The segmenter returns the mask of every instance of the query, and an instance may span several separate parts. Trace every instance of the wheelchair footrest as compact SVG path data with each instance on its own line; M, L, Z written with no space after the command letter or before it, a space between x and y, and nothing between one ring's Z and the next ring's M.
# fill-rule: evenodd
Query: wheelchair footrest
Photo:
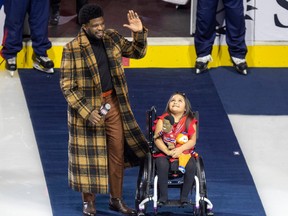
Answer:
M169 188L178 187L183 185L183 179L175 179L171 180L172 179L168 180L168 186Z
M195 205L195 203L189 202L188 201L188 205L182 206L181 202L179 201L181 200L167 200L166 204L162 206L173 207L187 207L191 206L190 207L194 205Z

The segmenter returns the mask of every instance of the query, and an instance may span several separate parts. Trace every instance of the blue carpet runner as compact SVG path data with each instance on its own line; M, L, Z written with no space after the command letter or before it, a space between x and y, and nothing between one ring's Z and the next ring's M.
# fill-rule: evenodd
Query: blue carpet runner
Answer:
M214 213L218 216L264 216L265 213L254 183L228 118L209 73L204 73L198 76L191 72L191 69L158 69L126 69L126 73L130 99L135 116L144 133L146 129L145 112L154 104L159 114L163 111L170 95L176 91L181 91L186 93L190 100L194 110L198 110L200 114L200 133L197 145L197 151L204 159L208 190L208 196L214 205ZM28 106L41 158L54 216L80 216L82 210L80 194L68 188L67 179L67 142L68 138L67 129L66 103L59 87L59 72L49 75L31 70L20 70L19 74ZM127 204L133 207L138 167L125 170L124 197ZM96 199L97 215L120 215L108 209L108 195L99 195ZM159 209L159 215L170 215L179 216L192 215L192 209L182 208L163 208ZM146 215L153 215L152 202ZM176 197L179 193L170 195Z
M211 69L210 74L212 78L225 109L228 114L262 115L288 115L288 73L288 68L261 68L249 69L250 73L246 76L242 76L237 73L230 67L218 67L220 68Z

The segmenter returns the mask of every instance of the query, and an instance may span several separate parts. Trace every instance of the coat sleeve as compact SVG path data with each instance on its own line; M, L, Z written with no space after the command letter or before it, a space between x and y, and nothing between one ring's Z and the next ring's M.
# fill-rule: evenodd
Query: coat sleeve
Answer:
M117 46L118 46L121 51L123 57L130 58L139 59L143 58L146 54L147 48L147 38L148 32L147 28L143 27L143 31L141 32L133 32L132 35L133 40L131 41L130 41L121 35L116 31L111 29L107 31L110 36L116 45Z
M69 44L64 47L63 51L61 64L60 71L60 87L65 98L68 104L72 109L76 110L83 119L88 119L89 115L90 115L94 108L93 108L92 104L88 103L82 92L80 91L79 90L77 83L77 75L76 62L74 52L71 45Z

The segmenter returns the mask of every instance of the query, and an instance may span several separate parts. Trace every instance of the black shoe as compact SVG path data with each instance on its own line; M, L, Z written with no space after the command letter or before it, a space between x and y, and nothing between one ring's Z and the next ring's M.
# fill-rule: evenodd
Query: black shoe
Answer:
M14 73L17 69L17 61L16 57L11 57L13 58L6 59L6 62L5 67L8 72L9 70L9 72L12 77L14 76Z
M33 58L34 61L38 63L38 64L44 68L49 69L54 67L54 62L49 58L45 56L42 56L34 55Z
M92 216L96 215L96 210L95 206L94 201L86 201L88 202L83 202L83 215L86 216Z
M122 199L118 198L111 198L109 203L109 207L110 209L121 213L127 215L136 215L137 213L137 211L128 207L123 201Z
M8 70L12 70L13 71L17 70L16 57L11 57L13 58L6 59L6 69Z
M34 54L33 57L33 67L38 70L41 71L48 73L54 73L54 68L53 70L54 64L54 62L49 58L45 56L39 56Z
M234 67L235 67L236 71L240 73L240 74L247 75L247 72L248 66L245 59L235 58L237 57L231 57L232 62Z
M195 63L196 73L197 74L201 73L206 70L208 69L208 63L213 60L212 59L211 55L205 55L207 56L199 57L197 58Z
M59 14L59 10L58 12L51 14L49 23L51 24L49 25L57 26L59 23L60 15Z

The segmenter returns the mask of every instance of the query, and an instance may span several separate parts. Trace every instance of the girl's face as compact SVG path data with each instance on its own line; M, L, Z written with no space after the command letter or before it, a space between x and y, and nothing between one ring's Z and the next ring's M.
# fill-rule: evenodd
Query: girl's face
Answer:
M172 114L176 114L183 113L186 111L185 108L186 106L185 99L182 95L178 94L173 95L169 102L169 109Z

